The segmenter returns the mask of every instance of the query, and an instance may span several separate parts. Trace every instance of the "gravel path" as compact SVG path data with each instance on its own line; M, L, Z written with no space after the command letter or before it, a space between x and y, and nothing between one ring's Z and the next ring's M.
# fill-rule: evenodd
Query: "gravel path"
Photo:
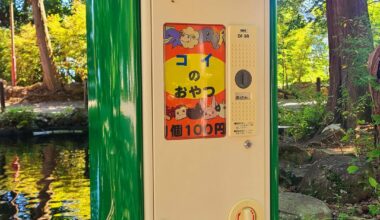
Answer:
M63 112L68 109L77 108L84 108L84 104L83 101L72 101L68 102L49 102L30 104L19 104L7 105L7 107L6 107L8 110L14 108L30 108L34 110L34 112L39 113L59 113Z

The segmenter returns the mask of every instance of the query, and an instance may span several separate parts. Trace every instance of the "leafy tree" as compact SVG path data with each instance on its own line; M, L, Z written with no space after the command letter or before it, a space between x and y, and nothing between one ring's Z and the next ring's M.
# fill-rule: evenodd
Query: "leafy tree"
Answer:
M10 32L9 30L3 29L0 28L0 78L10 79L10 67L11 63L10 46L10 41L11 37Z
M376 46L380 45L380 1L378 0L373 0L368 2L368 7L369 15L371 23L372 31L374 39L375 45Z
M23 86L30 85L41 81L42 77L39 57L39 53L36 41L35 28L30 24L21 27L18 34L15 36L16 54L18 73L18 85ZM0 78L3 78L9 81L10 79L10 64L11 66L10 57L10 30L0 28Z
M370 24L368 9L367 0L327 0L327 14L330 56L330 76L329 97L327 105L329 111L334 112L334 116L335 122L340 123L346 128L353 128L356 126L357 114L352 114L353 110L361 97L368 93L368 82L367 80L368 72L366 67L368 56L373 50L373 39ZM368 114L361 114L362 117L370 115Z
M23 25L33 21L32 10L31 3L30 5L30 0L14 0L14 11L16 26L19 27ZM74 0L44 0L45 10L47 15L57 14L61 17L67 16L72 14L72 7ZM0 0L0 27L9 27L9 10L10 0ZM85 3L85 1L81 0L80 3Z
M86 62L85 5L78 1L72 2L72 14L61 17L60 15L51 15L47 17L49 31L51 35L51 42L54 55L54 60L58 71L66 82L79 81L87 77ZM31 22L20 26L15 38L16 48L16 54L18 70L18 85L24 86L33 84L42 80L42 72L39 55L39 51L36 40L35 29ZM0 28L0 78L10 81L10 34L8 29Z
M67 82L75 81L79 82L86 78L87 78L87 60L86 53L87 49L86 42L86 23L85 18L86 10L85 5L76 0L72 6L73 15L64 17L61 21L58 15L53 15L48 18L49 22L49 28L51 31L53 50L56 57L55 62L57 64L58 70L62 77Z
M47 15L49 15L53 14L58 15L62 17L66 15L70 15L71 13L71 6L73 1L71 0L45 0L44 3L46 10Z
M21 27L19 33L16 38L15 45L16 43L17 67L18 73L17 77L18 85L28 85L43 81L42 80L42 71L39 56L39 52L38 47L36 41L36 34L35 29L30 23Z
M317 77L327 79L328 52L327 47L327 36L326 27L322 27L325 21L324 16L324 4L318 1L318 4L307 0L298 0L294 1L288 0L280 0L278 3L279 7L278 18L278 44L279 52L278 56L279 80L279 84L286 88L289 83L308 81L308 82L315 81Z
M287 61L289 64L291 76L290 80L294 82L301 82L306 81L310 82L315 81L317 77L326 78L327 76L326 72L327 58L327 51L323 51L326 47L325 43L322 41L323 36L316 35L312 24L308 24L308 25L296 31L290 36L288 38L289 41L293 41L290 53L292 58Z
M54 58L52 49L51 45L50 36L48 31L45 10L43 0L31 0L33 11L34 24L35 24L37 40L39 49L41 62L43 73L43 83L49 90L53 92L61 89L61 85L57 77L57 69L54 62Z
M24 24L29 22L31 17L31 12L27 2L29 1L27 0L14 0L14 11L15 23L18 24ZM10 13L9 15L10 7L10 0L0 0L0 27L9 27L10 23Z

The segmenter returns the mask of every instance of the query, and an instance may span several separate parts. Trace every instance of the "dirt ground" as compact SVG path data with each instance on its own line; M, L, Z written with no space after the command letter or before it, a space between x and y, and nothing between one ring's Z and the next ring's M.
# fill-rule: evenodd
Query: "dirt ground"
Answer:
M34 103L18 103L14 104L10 103L6 103L6 109L23 108L28 108L33 109L34 112L39 113L61 113L70 109L85 108L85 105L83 101L48 101L50 102Z

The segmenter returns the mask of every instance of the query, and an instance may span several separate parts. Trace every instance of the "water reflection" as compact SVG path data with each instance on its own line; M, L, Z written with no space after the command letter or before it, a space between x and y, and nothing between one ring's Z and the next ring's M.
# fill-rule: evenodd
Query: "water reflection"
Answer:
M20 141L0 140L0 219L90 219L90 202L88 148L87 142L84 141L84 137L79 138L65 137L58 139L37 139Z

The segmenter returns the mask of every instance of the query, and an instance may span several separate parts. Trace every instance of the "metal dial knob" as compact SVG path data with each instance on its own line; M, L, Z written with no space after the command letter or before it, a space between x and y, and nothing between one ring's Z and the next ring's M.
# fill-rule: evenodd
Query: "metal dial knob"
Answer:
M250 72L246 70L242 69L243 70L238 71L236 75L235 76L235 82L238 87L242 89L246 89L247 88L251 85L252 81L252 76Z

